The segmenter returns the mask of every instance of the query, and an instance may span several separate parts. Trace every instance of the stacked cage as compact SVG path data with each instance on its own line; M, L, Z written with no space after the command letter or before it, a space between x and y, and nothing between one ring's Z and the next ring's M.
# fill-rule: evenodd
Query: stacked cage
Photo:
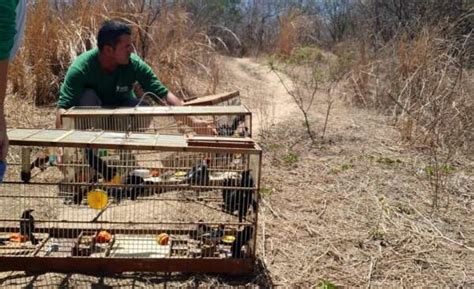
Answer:
M163 271L242 273L249 270L255 257L255 248L261 156L260 148L250 139L196 137L93 131L14 129L8 131L11 144L8 173L0 190L0 270L90 272ZM68 170L75 176L66 180Z
M247 137L251 136L252 128L252 114L245 106L239 105L232 106L179 106L171 107L157 106L126 108L111 108L107 109L98 107L73 107L62 114L62 118L63 128L81 130L100 130L122 132L135 132L150 133L173 134L186 134L215 135L227 137Z
M9 169L0 191L0 270L56 271L69 272L175 271L188 272L209 272L237 274L251 270L255 257L255 250L261 156L260 148L251 139L251 113L243 106L211 107L146 107L114 109L74 108L63 114L62 122L69 130L12 129L8 131L11 147L8 161ZM209 127L220 136L197 136L195 132L206 131ZM205 128L192 125L196 123L207 123Z

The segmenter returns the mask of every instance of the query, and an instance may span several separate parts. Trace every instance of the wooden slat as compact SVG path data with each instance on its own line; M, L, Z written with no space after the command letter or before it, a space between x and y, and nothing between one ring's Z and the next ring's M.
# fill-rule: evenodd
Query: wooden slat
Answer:
M78 131L47 129L38 130L26 129L10 129L8 133L11 145L34 146L68 147L115 148L141 150L160 150L179 151L202 152L218 152L239 153L243 152L252 154L255 153L260 153L260 149L256 149L256 144L249 138L207 137L188 137L181 135L170 135L115 132L91 131Z
M230 92L212 95L201 97L190 101L186 101L184 105L188 106L201 105L214 105L231 99L235 97L239 96L239 91L232 91L234 92Z
M175 106L165 107L161 106L149 107L125 108L113 108L91 107L74 107L66 111L62 116L62 118L70 118L92 116L129 116L133 115L160 116L189 115L193 115L197 116L202 115L216 115L243 114L250 115L251 113L244 105L237 105L235 106Z
M196 141L217 142L215 143L224 142L247 143L254 143L254 142L251 138L247 137L237 138L228 137L214 136L205 136L193 135L188 137L188 140Z
M23 140L40 132L41 132L41 129L13 129L9 128L7 130L9 138Z
M255 258L236 259L230 258L226 259L208 258L123 258L71 257L67 258L49 257L30 257L2 256L0 259L0 271L27 271L31 273L56 272L70 273L68 272L94 274L117 273L134 271L135 272L174 272L197 273L217 273L235 275L247 274L252 271L255 262Z

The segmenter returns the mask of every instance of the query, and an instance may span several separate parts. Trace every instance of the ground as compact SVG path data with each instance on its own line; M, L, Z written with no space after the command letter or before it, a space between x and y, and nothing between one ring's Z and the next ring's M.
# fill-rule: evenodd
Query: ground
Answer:
M254 274L237 278L221 276L133 274L103 277L79 275L51 274L29 276L21 272L11 272L0 279L1 286L88 286L96 288L108 287L165 286L179 285L188 286L227 284L231 285L290 286L315 287L323 280L342 286L409 287L474 287L474 275L473 156L456 156L450 165L454 168L447 179L447 189L439 193L439 209L432 211L433 191L426 171L430 165L429 150L401 142L397 127L392 125L389 118L369 110L353 107L348 104L342 89L338 90L330 113L327 132L324 139L319 139L326 115L327 97L324 90L319 93L310 113L312 127L319 140L310 143L303 126L303 117L276 77L262 61L246 58L220 58L223 66L220 90L239 89L245 103L254 113L253 136L259 140L264 152L262 199L259 217L258 263ZM17 106L18 101L12 96L6 103L10 126L53 127L53 108L35 108L30 105Z

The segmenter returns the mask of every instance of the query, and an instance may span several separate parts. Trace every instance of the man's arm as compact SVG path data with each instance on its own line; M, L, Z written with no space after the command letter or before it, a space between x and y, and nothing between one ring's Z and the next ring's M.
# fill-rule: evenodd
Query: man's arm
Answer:
M0 160L4 160L6 157L8 149L8 139L6 131L6 122L4 110L4 105L6 94L8 66L8 58L12 55L10 55L16 33L16 12L17 0L2 0L0 3L0 76Z
M173 106L181 106L185 104L181 99L176 96L165 87L161 83L156 76L150 66L149 66L137 56L135 56L137 60L137 65L136 69L137 73L137 80L139 83L143 92L152 92L167 104ZM191 117L178 116L174 118L179 122L180 122L193 129L195 133L199 134L214 135L216 130L211 127L210 123ZM159 100L153 99L157 102L161 104Z
M58 109L56 113L56 119L55 123L57 129L62 127L61 114L65 112L65 110L73 106L77 105L79 98L82 94L84 90L84 73L81 71L73 67L70 67L67 73L63 83L60 89L60 95L57 104Z
M162 100L166 99L168 94L168 90L159 80L149 65L144 62L141 58L134 54L133 53L131 57L134 62L137 81L140 87L143 92L150 92L152 93ZM151 97L154 101L161 104L160 100L159 100L154 97Z
M8 149L8 139L6 131L6 120L4 110L4 104L6 92L7 82L8 60L2 60L0 63L0 160L4 160L6 157Z

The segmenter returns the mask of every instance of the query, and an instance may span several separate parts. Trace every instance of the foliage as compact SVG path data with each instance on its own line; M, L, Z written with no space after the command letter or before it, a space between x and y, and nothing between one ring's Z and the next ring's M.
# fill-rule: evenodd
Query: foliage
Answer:
M208 40L204 27L197 26L190 21L189 15L181 5L169 6L147 0L118 2L109 0L103 1L83 1L53 2L46 0L30 2L24 44L11 70L12 91L24 98L33 98L37 105L51 104L57 100L60 85L70 64L76 56L95 46L95 38L100 24L106 19L119 19L129 24L133 28L134 43L138 53L154 68L161 81L177 94L183 97L199 94L214 93L217 84L218 74L213 45Z
M299 157L296 153L290 152L288 154L284 155L282 159L285 164L289 166L290 166L298 162L299 158Z

